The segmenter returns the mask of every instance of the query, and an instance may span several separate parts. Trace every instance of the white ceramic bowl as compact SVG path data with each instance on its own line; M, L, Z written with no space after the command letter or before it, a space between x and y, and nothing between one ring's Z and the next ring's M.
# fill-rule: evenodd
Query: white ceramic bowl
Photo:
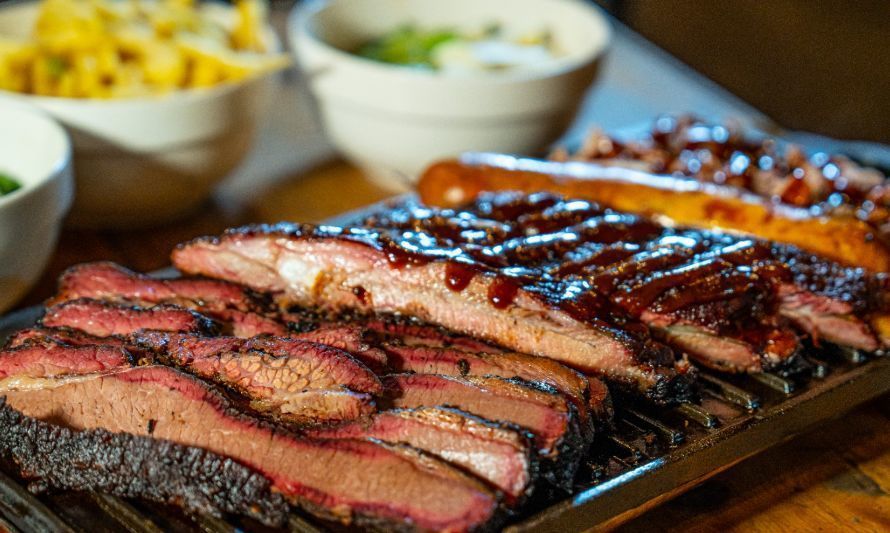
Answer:
M170 220L192 211L208 198L214 186L241 162L251 145L257 120L261 113L270 87L270 78L266 76L235 84L228 84L206 89L180 91L157 97L114 100L98 100L43 97L0 91L0 99L25 101L46 111L64 125L72 138L76 176L76 198L70 221L78 225L115 228L145 226ZM27 37L38 12L36 2L25 2L0 8L0 35ZM221 18L231 16L231 10L218 5L205 5L209 15Z
M15 103L0 101L0 165L0 172L10 175L22 184L21 188L0 198L0 313L9 308L29 289L42 273L55 247L62 218L70 207L73 193L73 183L71 169L71 146L64 129L44 113L35 108Z
M563 132L595 75L598 59L607 47L611 30L604 16L591 3L572 0L317 0L300 4L289 17L288 34L300 67L308 77L328 134L338 149L388 186L412 180L430 161L469 150L532 153L545 147ZM565 54L548 69L467 76L457 76L413 69L371 61L349 53L365 42L408 22L429 28L452 27L474 30L494 21L515 32L550 30L556 47Z

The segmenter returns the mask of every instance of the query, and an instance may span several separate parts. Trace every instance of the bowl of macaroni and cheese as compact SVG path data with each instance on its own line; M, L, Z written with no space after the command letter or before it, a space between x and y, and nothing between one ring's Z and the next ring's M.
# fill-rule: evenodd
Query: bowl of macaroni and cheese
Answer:
M188 214L204 203L216 185L242 161L251 144L273 73L289 63L265 21L264 5L257 0L240 0L233 6L215 3L194 4L181 0L117 2L112 0L44 0L0 7L0 99L15 100L37 106L63 124L73 141L76 193L70 221L78 225L115 228L148 226Z

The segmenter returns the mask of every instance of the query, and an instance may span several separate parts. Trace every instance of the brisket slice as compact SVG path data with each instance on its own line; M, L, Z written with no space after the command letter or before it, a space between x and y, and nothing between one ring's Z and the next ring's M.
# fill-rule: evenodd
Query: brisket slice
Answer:
M117 335L126 335L145 330L156 330L178 332L192 332L210 334L218 332L218 326L211 320L192 311L180 307L164 304L149 308L111 303L93 300L81 299L65 302L48 308L40 323L47 327L66 327L76 329L98 337L107 337Z
M437 374L455 376L496 376L504 378L519 378L527 381L546 383L564 395L576 408L583 429L590 425L591 418L588 406L588 381L579 373L551 359L510 352L496 353L474 353L452 348L423 346L417 345L409 346L394 344L387 344L383 346L388 356L390 368L397 372L412 372L420 374Z
M537 453L544 461L541 466L545 478L557 486L564 488L569 488L579 461L590 443L584 439L590 435L581 431L573 406L552 389L548 389L543 385L492 377L457 377L417 374L394 374L382 378L391 407L402 408L435 407L444 406L453 407L495 422L504 422L514 424L531 432Z
M23 375L30 377L53 377L67 375L76 375L103 372L128 367L134 364L134 357L124 347L103 345L71 347L51 341L40 342L36 340L0 351L0 381Z
M293 391L342 385L356 391L380 394L383 390L379 378L364 365L346 352L330 346L304 340L263 336L250 339L242 339L234 337L203 337L195 335L158 332L147 332L133 336L133 342L144 349L151 349L178 365L215 372L226 372L228 367L235 365L242 367L233 371L233 376L243 376L245 372L256 374L269 373L268 377L263 379L270 383L279 382L286 388ZM265 356L265 363L254 357L245 364L238 363L238 355Z
M133 341L140 349L153 352L161 362L168 363L235 390L249 398L251 407L257 410L297 424L306 425L352 420L372 413L375 409L374 395L382 394L382 384L369 369L345 352L329 346L300 340L271 337L244 339L232 337L202 337L193 335L157 332L146 332L134 336Z
M138 361L147 362L158 361L180 367L191 373L213 381L244 396L251 408L274 418L302 425L313 425L354 420L376 411L374 395L381 393L382 387L377 377L361 364L330 347L285 339L263 338L254 341L228 337L207 337L163 332L145 332L129 338L99 338L72 331L35 328L26 332L24 343L0 353L0 379L10 375L26 375L32 377L48 377L65 374L81 374L126 368ZM278 354L270 354L262 349L269 345L277 346ZM117 341L115 346L103 345L109 341Z
M65 344L71 346L87 346L91 345L126 346L128 341L123 337L97 337L78 330L67 328L53 328L37 326L17 331L8 338L5 348L14 348L31 343L41 344L46 343Z
M287 432L235 410L225 397L199 380L168 367L151 366L132 369L113 374L77 377L58 380L36 380L27 388L5 391L8 404L28 416L82 430L99 428L172 441L181 445L198 447L234 460L260 472L271 480L273 487L291 501L323 517L363 524L410 525L417 529L462 531L479 527L491 518L497 507L496 498L477 481L430 457L423 457L403 449L396 450L363 440L321 440L296 438Z
M385 353L379 348L372 345L366 334L366 330L361 324L345 324L329 323L320 325L314 329L306 332L287 334L291 338L300 339L336 347L349 353L376 372L382 372L387 367L387 358Z
M230 309L245 311L257 310L260 306L259 298L241 286L217 280L197 279L159 279L134 272L111 262L97 262L77 265L68 269L60 278L58 292L48 305L76 299L86 298L149 306L162 303L168 303L194 309L219 311Z
M0 456L15 463L33 492L42 492L50 488L65 490L92 490L127 498L139 498L182 507L189 512L220 517L224 514L237 514L249 516L269 526L283 526L287 520L288 506L280 494L272 491L268 479L236 461L201 449L146 437L97 429L77 431L25 416L7 405L4 397L0 397Z
M159 279L136 273L110 262L79 264L67 270L61 277L57 295L50 300L50 306L76 299L89 299L148 307L163 304L175 305L196 311L221 323L227 332L240 337L251 337L262 334L284 335L289 331L285 325L262 313L264 306L263 298L242 286L217 280L189 278Z
M592 295L570 305L562 305L563 297L530 286L524 289L513 284L505 277L488 272L472 277L460 291L454 283L456 263L443 259L463 253L457 248L439 248L416 254L408 251L425 242L421 234L399 236L361 228L343 229L282 224L274 226L255 226L229 231L221 237L200 239L181 246L173 253L174 264L183 272L225 279L276 294L280 303L319 306L328 310L403 313L490 341L517 351L549 357L586 371L598 373L660 401L683 399L688 393L688 382L675 367L673 356L664 346L650 341L644 329L619 310Z
M504 493L507 505L514 506L531 493L533 481L537 472L536 456L531 450L531 444L524 431L503 423L494 423L455 409L440 407L423 407L414 409L396 409L377 413L367 420L359 421L333 428L311 430L306 434L318 438L352 438L377 439L386 442L407 444L415 448L423 450L460 467L488 482Z

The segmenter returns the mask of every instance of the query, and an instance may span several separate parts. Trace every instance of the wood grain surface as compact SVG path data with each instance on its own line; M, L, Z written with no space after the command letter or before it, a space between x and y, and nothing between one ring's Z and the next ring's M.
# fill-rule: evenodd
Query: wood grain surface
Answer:
M625 524L621 529L628 532L747 531L770 532L825 531L890 531L890 398L885 397L821 428L747 460L677 498ZM54 292L56 277L69 265L84 261L111 260L143 272L169 266L169 251L178 243L199 235L218 233L228 226L250 222L272 222L282 220L313 222L384 199L391 193L366 180L359 171L343 162L335 161L317 167L304 174L290 177L254 200L237 203L210 202L195 216L156 228L136 231L65 229L50 267L37 287L21 302L20 306L37 304Z

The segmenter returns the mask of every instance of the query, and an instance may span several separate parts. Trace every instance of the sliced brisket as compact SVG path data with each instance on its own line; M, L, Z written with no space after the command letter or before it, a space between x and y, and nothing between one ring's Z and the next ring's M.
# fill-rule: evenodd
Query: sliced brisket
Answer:
M30 377L51 377L94 373L129 367L134 363L134 356L121 346L98 345L73 347L51 341L37 342L32 341L18 346L0 351L0 381L7 379L14 379L21 374Z
M537 470L536 455L532 453L529 439L522 430L502 423L493 423L455 409L440 407L426 407L413 409L396 409L375 414L369 419L333 428L310 431L308 435L320 438L370 438L392 443L404 443L427 452L461 467L487 481L505 494L507 504L512 506L518 503L530 493Z
M589 435L581 431L574 409L565 398L551 389L539 388L524 382L493 377L468 377L462 378L437 375L413 374L393 374L383 378L387 398L392 406L398 408L410 408L448 406L465 411L489 420L511 423L530 431L534 436L534 443L538 454L549 461L541 466L548 480L561 487L569 487L580 459L590 443L583 440Z
M404 449L395 449L364 440L318 440L297 438L280 429L236 411L224 397L201 381L168 367L148 366L111 374L35 381L27 388L5 391L8 404L28 416L61 424L78 430L98 428L167 440L186 446L195 446L232 459L262 473L271 480L274 488L290 500L319 515L360 524L409 524L420 529L461 531L476 528L490 519L497 508L496 498L476 481L440 462Z
M306 332L289 334L288 337L329 345L346 351L364 363L374 371L381 371L387 367L387 358L385 353L379 348L373 345L366 337L366 328L359 324L349 324L327 323Z
M127 335L146 330L156 330L178 332L214 333L218 330L217 325L207 318L192 311L180 307L165 304L147 308L83 299L65 302L48 308L40 323L47 327L66 327L76 329L98 337L107 337L117 335Z
M236 309L244 311L257 310L257 297L241 286L217 280L179 278L166 280L139 274L110 262L98 262L77 265L68 269L60 279L58 292L49 305L82 298L137 304L147 306L163 303L174 304L189 308L219 311L227 309Z
M24 416L6 404L5 398L0 397L0 455L16 464L33 492L41 492L49 488L65 490L90 490L103 492L126 498L140 498L183 507L186 511L219 517L225 514L240 514L249 516L269 526L283 526L287 519L288 506L280 494L271 490L270 482L266 477L232 459L197 448L146 437L97 429L77 431Z

